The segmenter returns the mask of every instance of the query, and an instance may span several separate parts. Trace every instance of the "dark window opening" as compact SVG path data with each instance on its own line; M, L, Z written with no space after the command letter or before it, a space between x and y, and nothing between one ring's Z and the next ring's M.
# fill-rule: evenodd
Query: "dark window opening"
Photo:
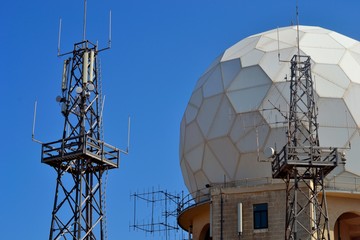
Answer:
M260 204L254 204L253 207L253 213L254 225L254 229L263 229L268 228L268 205L267 203L264 203Z

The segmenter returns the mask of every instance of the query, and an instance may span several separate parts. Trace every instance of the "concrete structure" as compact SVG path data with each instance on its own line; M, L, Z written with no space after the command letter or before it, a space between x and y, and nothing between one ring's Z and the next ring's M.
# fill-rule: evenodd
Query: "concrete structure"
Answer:
M280 239L284 237L286 201L285 196L285 186L282 181L272 179L270 161L262 154L267 147L281 148L286 142L286 123L283 118L288 114L289 94L289 83L286 76L290 71L289 61L294 54L298 52L296 27L287 27L269 31L248 37L228 49L218 57L198 80L181 123L180 161L185 183L192 194L193 201L186 202L178 220L180 226L192 233L193 239ZM339 166L329 174L325 182L329 215L329 227L332 239L360 239L360 177L360 134L360 109L357 105L360 99L360 42L332 31L318 27L300 26L299 31L300 53L312 57L312 74L315 81L315 93L318 110L320 145L340 147L346 158L346 164ZM242 234L238 234L238 221L237 206L242 202ZM311 215L311 206L303 211ZM304 225L309 224L304 218Z

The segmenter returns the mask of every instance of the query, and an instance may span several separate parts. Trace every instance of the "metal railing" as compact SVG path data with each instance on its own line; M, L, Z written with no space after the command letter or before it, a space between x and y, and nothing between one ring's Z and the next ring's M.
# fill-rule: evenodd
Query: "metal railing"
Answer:
M180 213L187 209L204 203L210 201L211 196L210 192L210 188L219 188L242 187L252 187L256 186L267 185L277 183L282 183L282 181L277 179L273 179L272 177L262 177L260 178L248 178L242 179L235 181L220 183L209 184L207 187L188 194L183 197L179 202L178 213Z
M323 168L324 172L324 175L326 175L334 168L339 164L340 157L337 148L313 147L297 147L289 146L285 145L281 150L275 157L272 162L272 173L273 177L279 178L283 178L288 171L288 169L294 166L301 167L312 167Z
M218 183L208 185L208 188L204 188L200 190L190 193L186 195L180 200L178 208L178 214L179 214L189 208L197 206L209 201L211 200L210 188L220 188L243 187L251 187L264 185L268 185L278 183L283 183L283 181L279 179L274 179L271 177L263 177L259 178L248 178L242 179L235 181L230 182ZM352 176L354 177L346 176L338 176L334 175L331 179L325 179L324 182L325 186L325 190L330 191L338 191L354 193L360 193L360 177Z
M177 208L178 215L187 209L195 206L200 205L206 202L210 201L210 194L209 189L205 189L207 188L190 193L186 195L179 201L178 206L178 210Z
M360 177L354 176L336 176L336 175L331 179L325 179L324 181L326 190L339 191L347 191L355 193L356 192L360 194Z
M74 159L78 156L83 155L91 156L93 158L101 162L105 162L114 166L114 167L118 167L119 163L119 149L116 148L102 141L93 138L86 134L81 136L72 137L48 143L42 144L42 163L48 163L52 161L56 161L70 159Z

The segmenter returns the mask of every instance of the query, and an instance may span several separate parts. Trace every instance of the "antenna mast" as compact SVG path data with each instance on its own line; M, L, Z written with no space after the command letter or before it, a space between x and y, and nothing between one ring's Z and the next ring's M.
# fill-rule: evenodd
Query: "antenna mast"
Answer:
M296 17L297 33L297 51L298 49L297 55L300 56L300 42L299 27L299 19L298 4L298 0L296 0Z
M86 39L86 28L87 12L87 0L84 0L84 12L83 27L83 41L87 40Z
M310 56L300 55L299 36L298 3L296 7L297 23L297 54L292 57L291 62L290 97L290 102L288 122L287 143L278 153L275 153L272 163L272 174L273 178L279 178L284 180L286 184L286 207L285 240L291 240L306 239L317 240L330 239L328 216L324 183L325 176L333 170L338 165L340 157L337 148L332 148L320 147L318 131L317 110L315 100L313 82L311 74L311 60Z
M58 52L58 56L71 55L64 62L61 89L62 94L57 99L61 105L61 112L64 117L64 122L62 138L56 141L42 144L42 151L41 162L53 167L57 174L56 186L50 231L49 240L72 239L94 240L98 239L102 240L106 239L104 205L104 189L102 185L102 176L105 171L119 167L120 150L104 142L101 133L102 116L101 95L101 82L97 65L98 45L86 40L86 0L84 0L84 14L83 41L75 43L73 51L66 54L60 54L61 19L60 22Z
M310 72L311 72L310 57L294 55L291 61L290 104L290 113L288 119L287 144L276 154L272 164L272 172L273 178L279 178L284 180L286 184L286 216L285 239L297 240L298 239L330 239L327 207L324 183L325 176L333 170L338 165L340 158L337 148L332 148L320 147L318 133L317 114L313 91L313 83Z

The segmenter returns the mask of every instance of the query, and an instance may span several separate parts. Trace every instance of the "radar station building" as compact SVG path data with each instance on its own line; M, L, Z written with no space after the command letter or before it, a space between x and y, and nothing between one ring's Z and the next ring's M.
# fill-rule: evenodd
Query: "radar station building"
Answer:
M200 240L217 240L284 239L286 232L297 239L319 239L352 240L360 239L360 42L330 30L319 27L307 26L292 26L272 30L247 37L226 50L214 61L197 81L182 119L180 131L180 163L185 184L191 194L184 199L178 217L178 225L189 233L189 239ZM293 56L308 56L311 64L312 96L316 103L314 115L319 138L317 142L320 146L329 147L329 152L336 148L337 165L324 175L308 171L323 183L318 186L314 179L306 179L298 184L296 194L289 198L286 188L296 180L290 180L274 178L273 165L276 154L288 143L291 96L292 60ZM315 202L324 209L322 221L310 199L313 193L314 186L325 188L316 197ZM291 222L289 215L295 211L295 222ZM304 107L307 103L299 102L298 107ZM318 226L313 222L325 223ZM299 121L302 125L311 124ZM324 238L318 235L325 232ZM324 229L315 229L322 225Z

